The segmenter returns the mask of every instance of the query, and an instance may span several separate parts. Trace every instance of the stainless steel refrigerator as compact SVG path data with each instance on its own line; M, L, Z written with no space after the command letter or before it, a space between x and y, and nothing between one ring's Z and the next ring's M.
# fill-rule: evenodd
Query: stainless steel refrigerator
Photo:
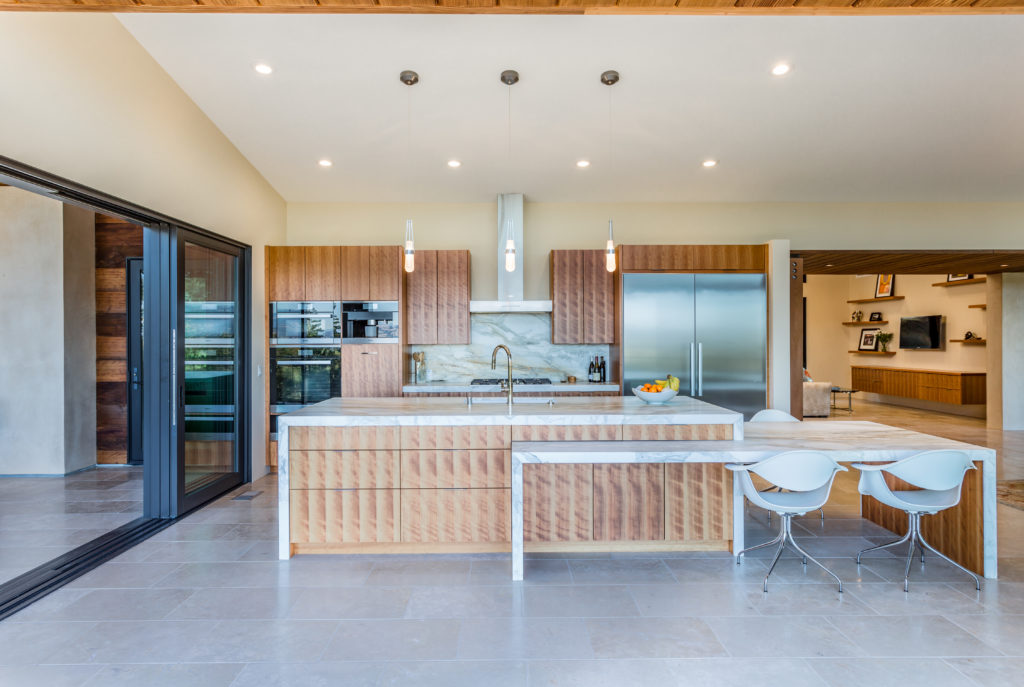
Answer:
M767 405L767 310L766 277L762 274L703 274L646 273L623 275L623 394L632 396L632 388L672 374L681 379L680 393L743 413L746 419Z

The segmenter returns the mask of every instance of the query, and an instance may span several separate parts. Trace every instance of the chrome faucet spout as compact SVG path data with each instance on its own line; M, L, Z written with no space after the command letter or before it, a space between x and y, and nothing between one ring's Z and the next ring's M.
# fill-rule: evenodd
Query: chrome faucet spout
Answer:
M507 384L506 388L509 411L511 412L513 405L513 387L512 364L512 355L508 347L503 344L499 344L492 350L491 370L496 369L496 357L499 350L503 350L507 358Z

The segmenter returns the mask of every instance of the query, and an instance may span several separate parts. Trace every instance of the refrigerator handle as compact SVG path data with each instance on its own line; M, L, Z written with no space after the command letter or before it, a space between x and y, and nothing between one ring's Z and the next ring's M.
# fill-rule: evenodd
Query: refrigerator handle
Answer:
M697 396L703 396L703 356L702 343L698 343L697 346Z
M695 350L696 344L693 342L690 343L690 395L691 397L695 396L696 390L696 365Z

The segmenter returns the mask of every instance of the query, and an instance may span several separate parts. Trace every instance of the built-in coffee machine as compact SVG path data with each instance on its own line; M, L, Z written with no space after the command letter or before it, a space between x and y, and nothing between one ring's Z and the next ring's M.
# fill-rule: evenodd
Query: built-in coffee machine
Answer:
M399 310L397 301L380 301L376 302L342 302L342 343L399 343Z

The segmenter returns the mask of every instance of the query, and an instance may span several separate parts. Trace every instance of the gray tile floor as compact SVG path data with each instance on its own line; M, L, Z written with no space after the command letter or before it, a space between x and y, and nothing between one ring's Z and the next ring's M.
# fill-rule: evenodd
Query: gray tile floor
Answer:
M142 467L117 466L95 468L64 477L0 477L0 583L7 581L41 564L142 515Z
M910 594L901 592L902 563L889 553L873 556L858 568L850 558L858 548L887 539L889 533L858 518L850 506L829 507L826 522L804 517L795 528L803 545L837 571L848 587L841 596L824 573L784 558L764 595L760 587L769 551L737 565L724 554L529 556L524 584L511 584L508 556L299 556L286 563L275 560L276 483L272 476L250 487L264 492L252 501L220 500L0 624L0 685L95 686L417 685L558 686L695 685L875 686L1019 685L1024 658L1024 558L1006 558L1003 579L976 592L968 578L934 560L915 566ZM771 536L761 512L750 514L746 534L754 542Z

